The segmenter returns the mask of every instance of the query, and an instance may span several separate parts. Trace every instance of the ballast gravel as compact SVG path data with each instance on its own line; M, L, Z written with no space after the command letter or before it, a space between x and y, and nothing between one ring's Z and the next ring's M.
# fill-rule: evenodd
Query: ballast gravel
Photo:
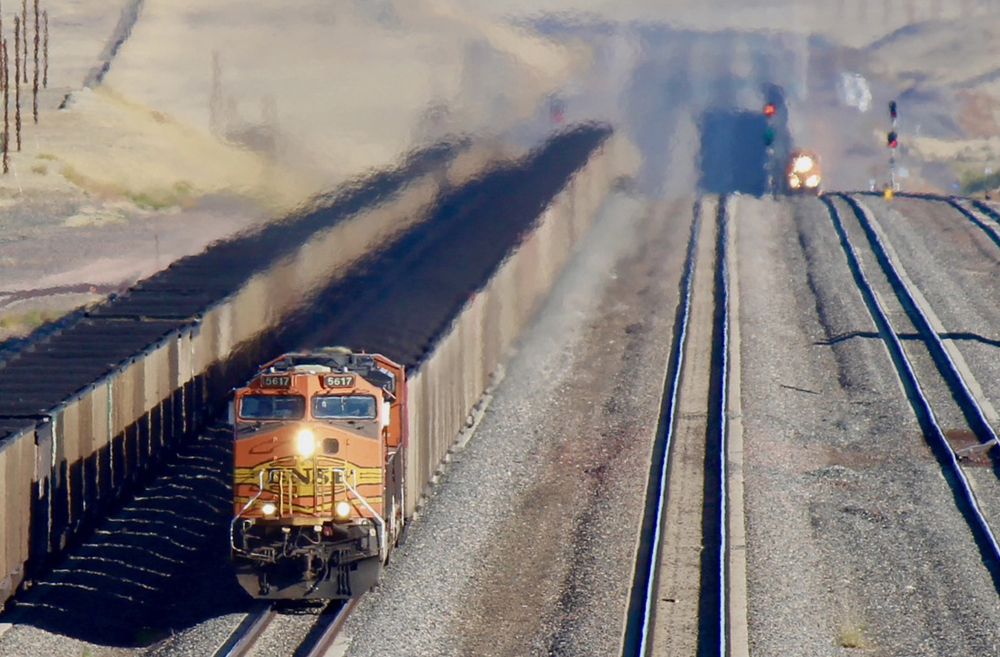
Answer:
M341 633L341 653L354 657L384 655L607 655L619 652L651 442L658 412L692 199L671 207L647 208L627 196L615 195L605 204L600 217L507 366L506 373L468 447L455 455L376 589L364 597Z

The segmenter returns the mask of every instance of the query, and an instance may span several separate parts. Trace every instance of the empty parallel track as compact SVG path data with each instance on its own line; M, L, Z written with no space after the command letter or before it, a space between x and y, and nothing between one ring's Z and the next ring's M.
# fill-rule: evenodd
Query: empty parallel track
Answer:
M696 205L680 289L679 301L647 491L647 495L623 646L623 655L651 655L656 645L655 634L671 630L656 627L658 593L667 575L659 571L668 532L683 532L668 519L668 505L674 505L674 514L680 501L667 499L672 483L687 477L688 490L703 490L701 510L687 509L688 515L695 511L700 519L701 541L697 599L682 610L674 606L666 613L684 615L677 623L697 626L696 635L687 640L697 644L698 654L729 654L727 450L727 397L729 333L727 250L728 228L725 197L720 199L714 217L715 225L702 225L711 210L704 200ZM703 462L691 468L692 460L673 453L680 448L686 451L693 448ZM700 246L700 241L714 234L714 243ZM688 499L686 506L693 506L698 495ZM692 401L699 410L691 411ZM696 282L696 271L703 277ZM688 564L689 579L693 565Z

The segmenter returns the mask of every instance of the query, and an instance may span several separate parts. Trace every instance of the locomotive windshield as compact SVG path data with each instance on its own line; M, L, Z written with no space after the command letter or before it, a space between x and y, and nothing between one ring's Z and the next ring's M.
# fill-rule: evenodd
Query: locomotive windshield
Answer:
M347 394L343 395L325 395L312 397L312 413L314 418L329 419L374 419L376 415L376 400L374 396L358 394Z
M304 417L305 407L305 400L302 395L249 394L242 397L240 401L239 416L244 419L257 420L297 420Z

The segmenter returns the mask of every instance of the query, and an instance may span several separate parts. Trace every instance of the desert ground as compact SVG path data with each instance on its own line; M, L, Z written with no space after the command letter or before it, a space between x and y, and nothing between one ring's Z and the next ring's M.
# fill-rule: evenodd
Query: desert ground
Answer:
M48 58L41 57L38 123L32 117L34 6L9 2L0 7L3 35L12 47L14 19L26 8L29 42L27 83L20 86L22 129L20 150L14 150L14 98L10 98L11 142L10 169L0 180L0 340L23 335L41 322L128 285L225 236L284 215L351 178L398 163L407 152L455 133L497 138L522 151L554 128L546 110L553 95L568 99L567 122L594 119L623 120L619 100L643 54L636 35L647 25L696 32L759 31L783 42L791 53L792 91L802 109L792 125L802 140L826 150L828 172L857 154L881 163L888 120L882 102L900 99L901 156L911 189L949 191L967 177L990 173L1000 149L996 111L1000 82L996 61L1000 14L985 1L831 2L755 1L549 0L490 3L479 0L301 0L248 5L227 0L40 0L39 7L48 18ZM840 96L852 115L850 128L805 97L810 75L861 76L871 92L868 103ZM879 167L874 164L831 177L848 188L864 188ZM584 39L546 25L605 25ZM830 53L820 67L810 53L819 43Z

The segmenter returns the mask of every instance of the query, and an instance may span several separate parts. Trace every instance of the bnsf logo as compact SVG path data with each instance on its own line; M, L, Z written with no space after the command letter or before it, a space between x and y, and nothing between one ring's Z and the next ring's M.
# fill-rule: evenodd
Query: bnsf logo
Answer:
M339 481L340 477L329 471L320 470L315 472L310 469L299 470L292 468L287 468L279 470L274 469L268 470L267 483L274 484L280 483L282 472L303 484L310 484L314 483L318 485L328 485L332 483L335 477Z

